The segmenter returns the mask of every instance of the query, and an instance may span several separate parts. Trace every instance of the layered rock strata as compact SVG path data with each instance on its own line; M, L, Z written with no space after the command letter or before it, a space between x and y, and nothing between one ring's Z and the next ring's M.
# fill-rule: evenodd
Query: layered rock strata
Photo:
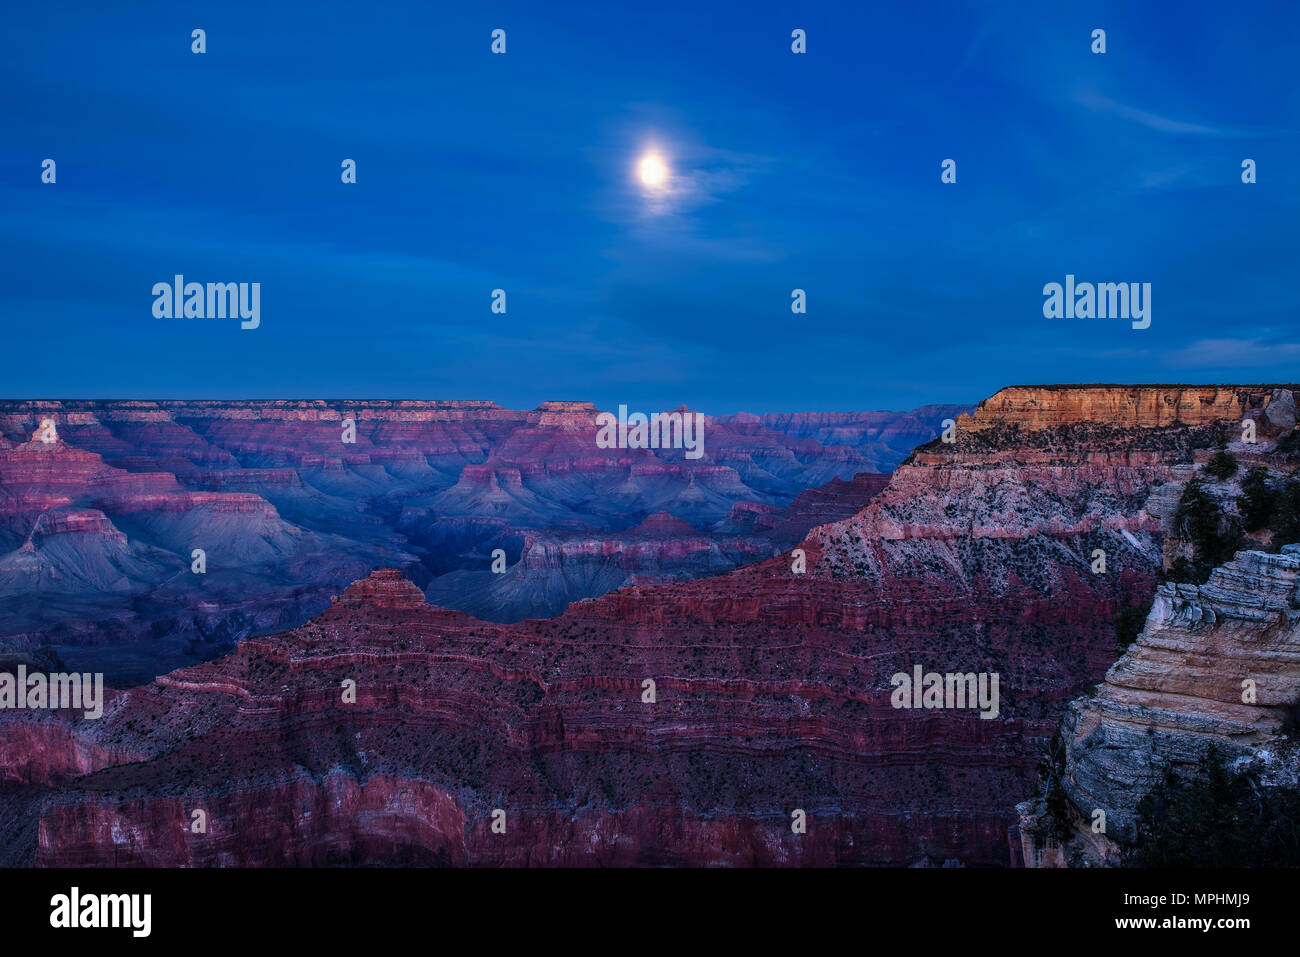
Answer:
M945 441L924 445L861 512L813 530L794 551L723 575L679 583L631 586L572 606L555 620L494 624L424 604L419 589L395 572L376 573L345 592L322 616L288 632L244 640L230 656L173 673L116 697L99 723L27 715L0 721L29 801L10 816L33 843L13 854L41 864L817 864L1010 863L1006 835L1015 798L1032 790L1035 766L1067 703L1114 661L1113 614L1150 598L1161 563L1163 526L1144 506L1250 402L1255 391L1209 388L1199 394L1229 419L1102 418L1118 408L1161 409L1167 389L1096 387L1076 396L994 396ZM999 676L999 699L991 709L897 697L897 677L922 673ZM73 736L92 767L25 760L20 752L42 736ZM195 807L208 813L205 835L185 830ZM1063 408L1044 419L1029 401Z
M873 461L853 448L780 433L756 423L707 422L703 458L689 460L682 449L601 449L597 443L596 408L584 402L547 402L534 411L505 410L490 402L347 401L78 401L0 401L0 630L0 653L51 647L68 660L135 683L182 664L227 652L240 637L288 628L327 608L329 596L376 566L400 567L440 602L500 620L559 613L572 601L597 595L631 581L678 580L776 554L825 517L790 510L796 495L830 482L849 483ZM633 529L660 511L681 519L679 546L645 547ZM551 564L569 555L616 552L629 543L635 557ZM772 523L731 521L738 506L774 515ZM511 567L505 581L490 573L499 548ZM205 555L206 570L192 573L195 548ZM839 512L847 515L866 501L861 497Z
M1214 571L1206 585L1166 584L1159 587L1143 631L1127 652L1111 667L1095 693L1071 702L1060 726L1065 758L1060 780L1068 803L1068 838L1061 841L1042 801L1026 801L1018 807L1022 860L1030 866L1112 866L1122 863L1124 849L1135 844L1138 803L1172 771L1180 777L1192 776L1209 747L1229 761L1273 760L1274 756L1292 752L1286 732L1294 728L1300 708L1300 545L1290 544L1277 555L1247 550ZM1292 779L1300 765L1292 753Z

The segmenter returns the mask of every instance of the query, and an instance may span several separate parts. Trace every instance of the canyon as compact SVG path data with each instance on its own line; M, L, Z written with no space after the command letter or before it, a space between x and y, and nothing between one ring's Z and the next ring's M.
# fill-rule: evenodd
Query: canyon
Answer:
M1114 614L1152 600L1165 557L1171 494L1248 417L1271 448L1295 431L1277 411L1294 404L1293 386L1066 386L1006 388L956 419L954 441L924 440L879 488L837 475L786 504L733 502L713 513L734 529L794 532L804 520L822 521L781 552L709 577L630 584L570 603L555 617L492 622L432 603L401 562L359 575L318 615L277 633L244 636L229 653L108 694L99 722L61 713L0 713L0 820L7 863L33 865L916 865L1004 866L1015 861L1015 802L1034 790L1036 764L1073 700L1116 661ZM895 709L889 676L920 666L938 672L999 674L1001 705L993 721L970 709ZM701 570L713 559L689 518L650 505L634 524L608 530L621 546L610 554L634 580L643 554L668 541ZM401 502L413 517L464 500L516 508L525 476L466 468L444 491ZM520 552L549 567L590 548L554 524ZM851 423L829 419L790 426L796 440L854 439ZM248 445L273 446L271 426L233 426L229 415L214 424ZM870 495L848 515L836 514L848 486ZM733 467L742 482L756 488L756 473ZM206 830L191 829L194 810L205 812ZM285 467L248 455L248 467ZM1289 553L1270 564L1285 577Z
M0 661L55 655L79 670L103 671L116 684L136 684L177 667L229 652L240 638L292 628L329 607L329 596L378 567L400 568L436 602L500 622L554 616L576 600L597 596L625 584L676 580L724 571L787 549L817 522L854 513L880 487L902 456L896 434L927 439L964 406L935 407L908 413L858 413L844 417L854 428L818 439L799 427L806 414L783 419L794 435L750 420L707 420L708 446L702 459L687 459L680 450L599 449L595 407L589 402L547 402L527 413L480 401L2 401L0 408ZM505 575L490 571L497 550L507 558ZM204 571L193 572L195 548L203 550Z

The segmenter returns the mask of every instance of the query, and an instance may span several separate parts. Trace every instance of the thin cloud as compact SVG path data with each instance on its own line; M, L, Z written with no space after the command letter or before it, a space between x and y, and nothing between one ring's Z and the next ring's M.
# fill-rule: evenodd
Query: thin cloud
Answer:
M673 174L664 189L643 196L644 209L650 216L685 216L698 209L722 201L727 195L743 188L749 181L749 171L741 168L716 167L711 169L693 169Z
M780 258L784 253L725 220L706 222L705 209L730 201L774 165L770 157L696 145L682 138L661 137L642 146L609 151L599 157L611 180L596 200L595 209L601 217L624 226L636 242L686 255L738 262L766 262ZM663 154L669 169L669 180L661 187L648 191L634 176L636 158L651 151Z
M1184 348L1172 351L1167 358L1167 365L1185 368L1270 367L1300 359L1300 343L1276 343L1264 342L1256 338L1244 339L1225 339L1201 339Z
M1084 93L1075 95L1075 101L1080 105L1094 112L1109 113L1157 131L1166 133L1228 137L1236 137L1254 135L1249 131L1239 130L1177 120L1128 106L1106 97L1090 93Z

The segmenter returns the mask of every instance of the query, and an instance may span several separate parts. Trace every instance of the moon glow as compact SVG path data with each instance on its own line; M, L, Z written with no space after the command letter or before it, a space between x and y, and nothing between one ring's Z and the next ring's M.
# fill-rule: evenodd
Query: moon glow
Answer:
M652 189L660 187L668 180L668 169L663 159L657 153L649 153L642 157L638 165L638 176L643 184Z

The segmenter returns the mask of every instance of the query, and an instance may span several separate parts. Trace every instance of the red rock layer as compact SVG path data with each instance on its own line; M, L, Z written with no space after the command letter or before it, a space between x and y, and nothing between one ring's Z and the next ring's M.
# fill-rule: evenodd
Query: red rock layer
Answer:
M1178 424L1194 426L1214 423L1235 424L1253 410L1263 411L1272 400L1277 386L1023 386L1006 388L980 403L973 417L973 427L985 427L999 422L1014 421L1026 430L1036 430L1086 422L1102 423L1119 428L1153 428Z
M716 578L624 589L576 604L555 620L494 625L420 603L418 590L388 571L354 585L320 617L279 636L246 639L227 658L175 672L122 695L101 721L76 726L97 753L134 756L64 783L31 806L38 838L29 855L39 864L408 863L491 864L904 864L955 859L975 865L1006 864L1013 802L1032 787L1035 764L1068 699L1101 676L1114 657L1113 613L1149 597L1161 556L1161 525L1144 508L1178 466L1215 440L1218 421L1133 428L1092 420L1029 430L1009 412L987 428L959 429L954 443L929 445L858 515L813 530L800 550ZM891 675L924 671L999 674L998 715L986 720L974 709L895 709ZM195 807L209 815L206 835L183 830ZM1079 408L1108 409L1111 398L1093 395ZM806 813L807 833L791 831L795 811ZM495 810L505 812L505 833L491 829ZM1106 571L1093 570L1096 550L1106 551Z
M669 581L719 572L775 553L801 537L819 516L782 512L799 492L859 472L867 460L854 449L786 435L755 424L709 422L702 459L686 459L682 450L601 449L596 442L596 408L589 402L547 402L534 411L507 411L490 402L344 401L86 401L0 401L0 637L0 649L44 643L68 646L138 644L114 680L137 682L190 661L225 652L236 637L290 627L324 608L330 595L377 566L401 567L438 600L499 621L559 613L572 601L598 595L629 581ZM678 543L636 541L626 557L607 560L623 548L625 530L658 511L682 521ZM732 527L727 516L740 503L782 514L784 525ZM503 581L490 571L497 548L507 552L512 573ZM190 572L195 548L206 553L207 572ZM75 530L63 514L99 517ZM355 420L355 442L344 442L343 421ZM96 556L89 570L78 567L78 552ZM118 667L112 658L95 663L111 673ZM65 534L32 534L39 525ZM598 557L566 562L565 554ZM58 435L45 442L47 421Z

